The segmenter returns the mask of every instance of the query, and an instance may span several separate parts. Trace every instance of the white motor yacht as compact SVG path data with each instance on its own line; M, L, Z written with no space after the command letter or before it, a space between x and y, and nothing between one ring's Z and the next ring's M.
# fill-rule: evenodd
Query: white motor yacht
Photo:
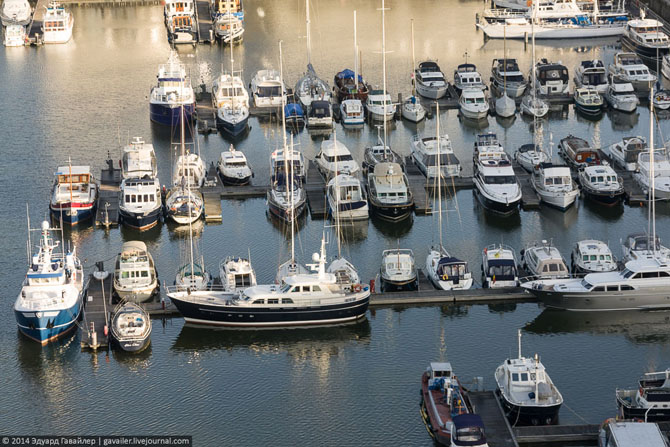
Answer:
M536 242L521 250L521 261L523 269L529 274L531 279L556 279L569 277L569 271L561 254L557 248L545 240L540 243Z
M462 260L452 256L448 252L443 246L438 244L432 247L427 255L425 267L426 273L432 284L439 290L463 290L470 289L473 284L472 274L469 270L467 261Z
M310 103L309 111L307 115L307 124L310 129L331 129L333 126L333 119L330 102L325 100L321 100L313 98Z
M580 65L575 68L574 83L577 88L588 87L595 88L598 93L605 94L608 86L607 75L607 71L602 61L600 60L597 59L593 60L589 60L581 61Z
M420 63L417 69L415 69L414 76L415 87L418 94L424 97L435 100L443 97L447 94L448 86L445 77L437 63L433 61L425 61Z
M145 176L141 178L126 178L122 180L120 188L119 213L120 221L125 225L136 229L140 231L151 229L157 225L162 214L163 206L161 196L161 186L157 177Z
M634 91L633 85L629 82L617 76L609 75L609 84L607 92L605 94L605 99L612 108L619 111L630 113L634 112L639 104L639 100Z
M624 198L625 191L624 190L623 181L609 165L605 164L601 165L586 166L579 169L578 176L578 180L584 195L589 198L604 205L609 206L615 205L621 202Z
M382 90L371 90L366 101L366 108L369 116L372 120L379 121L389 121L394 118L396 111L396 104L393 103L390 95L387 91L385 94Z
M549 161L549 155L535 144L530 143L520 146L514 154L514 160L523 168L527 171L532 173L538 168L540 164L545 163Z
M152 256L148 251L145 243L140 241L128 241L123 244L122 249L116 258L113 286L116 294L123 300L133 302L141 302L149 300L158 290L159 285L157 279L157 274Z
M467 88L461 92L459 100L459 107L461 115L467 118L477 120L486 118L489 111L489 105L483 90L478 88Z
M218 172L224 184L229 185L246 185L251 179L252 175L252 171L247 162L246 157L242 151L235 149L234 145L231 144L228 151L222 151L217 166Z
M637 171L637 162L639 154L647 148L647 144L645 138L640 136L628 136L630 137L625 137L620 141L607 146L601 149L610 159L615 164L627 171Z
M19 25L24 26L29 24L32 17L32 9L28 0L3 0L0 12L0 19L2 20L2 24L8 27L15 25Z
M637 54L651 62L656 62L670 52L670 38L664 30L664 24L658 20L645 18L643 9L641 15L640 19L630 20L626 22L621 42L624 47L631 49Z
M175 127L179 124L182 117L187 121L191 121L195 108L195 95L189 79L186 74L186 68L184 64L180 63L177 52L172 51L166 64L160 64L157 77L158 82L156 86L152 87L150 95L150 119L156 123Z
M329 214L337 221L344 221L363 220L368 219L368 207L367 196L361 184L360 180L348 174L339 174L330 180L326 187L326 194Z
M618 270L618 266L610 248L606 243L598 240L589 240L578 241L573 247L571 254L571 270L574 275L584 275L589 273L602 272L609 272Z
M473 179L479 200L487 209L505 215L513 213L518 211L522 195L520 186L515 174L509 157L498 141L496 134L484 134L478 136L473 156L474 168Z
M653 168L655 193L654 194L655 200L670 200L670 159L666 148L662 149L654 149L654 155ZM652 168L649 150L638 154L637 170L634 174L634 178L643 190L649 193L651 186L650 181Z
M496 288L517 287L519 284L518 262L513 248L509 246L501 244L493 244L484 248L482 252L482 286L485 288Z
M602 113L604 104L604 99L595 87L582 87L575 89L573 96L575 103L575 108L577 111L590 116L596 116Z
M245 30L243 21L238 17L236 17L234 13L227 12L218 15L214 20L214 30L217 38L224 43L229 44L242 41Z
M455 177L460 176L461 169L461 165L458 159L454 154L448 134L444 134L439 137L440 148L438 153L437 143L438 139L436 136L426 137L414 135L411 145L411 156L415 163L426 177L431 180L436 178L438 174L445 178Z
M494 59L492 64L491 73L492 74L491 81L492 86L500 93L505 93L512 99L520 97L524 94L528 85L524 76L519 67L516 59L505 58L501 59Z
M66 10L63 6L55 2L51 2L48 6L43 18L42 33L44 43L53 43L51 44L67 43L72 37L74 22L74 17L71 12Z
M358 163L353 158L352 154L344 144L337 140L334 132L333 139L327 140L323 140L319 152L316 157L317 167L325 177L329 179L338 174L343 173L354 175L360 170Z
M531 177L531 184L533 188L537 193L542 201L561 210L565 210L575 203L580 193L576 182L572 179L570 169L568 166L553 165L552 163L541 163L537 171L535 171Z
M254 105L261 108L268 107L279 107L286 102L286 89L281 80L281 76L278 70L264 69L257 72L252 79L251 84L251 91L254 101Z
M567 68L559 62L557 63L552 63L543 58L535 64L536 87L539 94L546 97L559 96L567 94L569 89L569 73Z
M619 52L615 54L614 61L608 66L608 73L632 84L635 91L648 92L657 80L656 76L651 73L648 68L639 57L634 53Z
M223 291L229 293L238 293L249 287L257 286L256 275L249 259L238 257L228 257L221 261L219 267L219 273Z
M157 169L156 158L154 148L151 143L147 143L140 137L135 137L128 145L124 146L121 162L121 174L122 178L141 178L145 176L153 177L157 176Z
M391 162L380 162L374 165L374 170L368 172L367 185L369 196L370 209L380 218L392 221L399 221L411 216L414 206L414 201L407 178L399 164Z
M3 42L5 47L22 47L26 45L26 37L27 39L26 26L24 25L7 25L4 30L4 38Z
M651 242L654 238L647 233L634 233L628 235L622 243L623 261L637 260L650 258L657 255L662 258L670 258L670 249L662 245L660 237L656 236L655 241Z
M391 249L383 251L382 256L382 264L380 269L381 287L381 291L406 290L416 290L418 287L418 277L415 265L414 255L412 249Z
M475 64L466 63L464 64L460 64L454 72L454 87L459 90L474 89L485 90L486 88L481 75L477 70Z
M358 99L346 99L340 103L340 113L342 124L346 126L352 125L363 125L365 121L364 109L362 102Z

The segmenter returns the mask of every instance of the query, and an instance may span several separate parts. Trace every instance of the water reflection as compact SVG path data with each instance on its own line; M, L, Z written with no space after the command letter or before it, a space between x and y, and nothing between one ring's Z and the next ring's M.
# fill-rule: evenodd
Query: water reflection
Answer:
M179 241L184 239L188 239L191 233L195 239L201 237L205 226L205 222L204 219L198 219L190 225L184 225L178 224L170 220L166 225L169 232L169 236L171 241Z
M485 129L489 126L489 122L488 117L481 119L477 120L469 118L462 116L459 112L458 117L460 122L462 126L465 130L470 129L480 130Z
M444 304L440 306L440 314L450 319L463 318L467 316L471 306L467 305L457 304Z
M496 121L499 125L505 129L508 129L512 127L516 119L516 114L509 117L502 117L498 115L495 116Z
M386 237L395 238L399 238L408 234L412 227L414 219L414 215L411 215L407 218L397 222L392 222L381 219L373 215L371 219L374 228Z
M266 220L270 222L275 230L276 230L285 237L290 239L291 235L291 231L292 225L274 215L270 211L266 209L265 216L266 214ZM309 219L308 218L309 211L307 209L302 215L293 222L293 229L294 233L296 233L305 227Z
M634 128L638 124L639 118L639 112L628 113L614 110L608 108L607 115L610 119L612 130L617 131L628 131Z
M122 224L119 225L122 238L125 241L140 240L144 242L149 246L149 245L158 243L161 239L161 235L163 228L162 220L159 219L157 225L150 229L144 231L140 231Z
M488 309L490 313L498 314L502 314L506 313L513 312L517 309L517 303L502 302L498 303L488 304Z
M543 223L547 225L547 230L551 227L557 227L563 229L568 229L576 222L578 215L578 203L576 203L564 211L558 209L545 204L541 204L541 211ZM548 234L554 234L550 231L547 231Z
M132 372L139 372L148 368L151 366L152 345L150 344L139 353L127 352L117 348L112 349L112 355L115 361L122 365Z

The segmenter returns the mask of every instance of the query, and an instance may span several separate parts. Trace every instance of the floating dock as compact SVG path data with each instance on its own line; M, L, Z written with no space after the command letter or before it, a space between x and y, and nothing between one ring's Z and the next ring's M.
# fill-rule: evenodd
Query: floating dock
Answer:
M109 344L107 332L109 311L107 304L112 295L113 275L108 273L104 280L98 279L93 275L89 276L88 287L85 296L83 319L83 331L81 345L82 349L90 349L94 350L107 348Z
M520 185L522 194L521 205L524 210L538 209L540 206L540 198L534 189L531 184L531 175L517 163L513 161L513 168Z
M214 163L212 162L209 167L204 185L201 191L203 196L204 204L204 212L205 222L222 222L221 195L221 183Z
M648 201L648 195L640 186L633 176L633 172L622 169L619 165L615 163L600 149L598 151L602 160L606 160L609 164L623 181L624 190L627 203L631 206L644 206Z
M474 412L481 417L484 425L487 440L490 447L520 447L510 425L504 414L503 410L498 400L493 391L482 391L480 392L469 392L468 396L474 407Z
M306 196L310 213L311 219L324 219L327 217L326 194L326 183L317 166L313 160L310 160L308 164L308 168L306 176L305 187Z
M415 291L403 291L395 292L373 293L370 298L370 306L409 305L458 303L493 302L535 302L536 298L532 295L527 293L521 287L492 289L476 289L451 291L437 290L428 281L423 274L420 274L419 290ZM376 290L379 290L379 280L376 280Z
M119 222L119 199L121 179L121 172L119 168L114 168L114 163L111 159L107 161L108 167L101 170L100 185L96 207L95 225L107 228L118 226Z
M198 43L213 43L215 40L214 27L211 14L210 1L208 0L195 0L196 8L195 8L198 31Z
M426 178L412 161L410 157L405 158L405 171L414 200L415 206L414 210L416 215L424 215L430 213L432 210L432 204L428 197L426 190Z
M215 133L217 132L216 119L216 112L213 103L212 93L206 90L206 86L202 83L201 87L201 91L196 93L196 104L195 108L197 120L197 127L198 133L204 134Z
M43 22L49 0L38 0L34 8L34 11L31 22L28 27L27 40L28 44L33 45L41 45L43 42L42 30Z

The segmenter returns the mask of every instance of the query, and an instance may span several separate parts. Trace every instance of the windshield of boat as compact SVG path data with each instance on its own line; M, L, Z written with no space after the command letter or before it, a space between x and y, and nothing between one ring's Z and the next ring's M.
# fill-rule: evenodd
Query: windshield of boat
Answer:
M434 155L427 155L424 162L427 166L436 166L437 164L437 154L432 154ZM447 166L452 164L450 159L449 154L440 153L440 166Z
M596 86L604 84L607 84L606 75L605 73L589 73L584 75L582 81L583 85L588 86Z
M260 86L257 91L257 95L260 97L275 97L280 96L282 95L280 86Z
M220 90L220 94L223 96L242 96L244 95L244 91L242 88L238 87L234 88L226 87L222 87Z
M593 287L586 279L582 279L581 284L584 289L589 290Z
M468 271L467 265L463 264L444 264L439 267L438 275L449 278L463 278Z
M516 273L516 269L513 260L492 260L489 264L488 273L487 271L488 276L497 280L514 280Z
M506 78L507 83L523 83L524 81L523 75L507 75Z
M476 97L474 98L468 97L466 98L465 99L465 104L481 104L485 103L485 101L484 97Z
M332 163L333 163L337 160L339 162L345 161L349 161L353 160L353 158L351 154L345 154L341 155L333 156L323 155L327 162Z
M483 432L481 427L466 427L460 428L456 431L456 440L464 442L472 442L479 441L483 439Z
M497 175L495 176L485 176L483 181L487 184L515 184L516 182L516 177L512 175L512 176Z
M565 177L549 177L545 178L545 185L570 185L572 181L571 177L567 176L563 176Z

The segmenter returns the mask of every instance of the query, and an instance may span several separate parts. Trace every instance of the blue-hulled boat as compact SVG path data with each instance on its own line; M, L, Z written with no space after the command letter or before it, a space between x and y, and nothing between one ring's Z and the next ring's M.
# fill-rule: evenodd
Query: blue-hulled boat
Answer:
M305 125L305 114L301 105L297 103L289 103L284 106L285 121L287 125L295 126L299 127Z
M60 241L55 229L49 227L49 222L43 221L40 230L31 230L40 232L39 251L32 256L32 246L29 255L30 265L20 293L14 305L14 310L19 330L28 337L44 345L68 332L75 327L81 311L83 299L83 282L84 278L82 265L76 255L76 250L65 252L62 246L59 250Z
M52 195L50 203L50 210L55 220L60 221L66 224L73 225L86 221L92 218L95 212L98 193L98 186L93 177L88 166L75 166L69 165L60 167L55 174L55 179L52 191Z
M156 86L152 87L150 98L150 119L158 124L175 126L179 124L182 113L180 108L183 106L183 115L187 122L191 120L194 112L195 104L195 98L193 90L189 80L186 75L185 65L180 63L176 53L172 52L166 64L160 64L158 72L158 82Z

